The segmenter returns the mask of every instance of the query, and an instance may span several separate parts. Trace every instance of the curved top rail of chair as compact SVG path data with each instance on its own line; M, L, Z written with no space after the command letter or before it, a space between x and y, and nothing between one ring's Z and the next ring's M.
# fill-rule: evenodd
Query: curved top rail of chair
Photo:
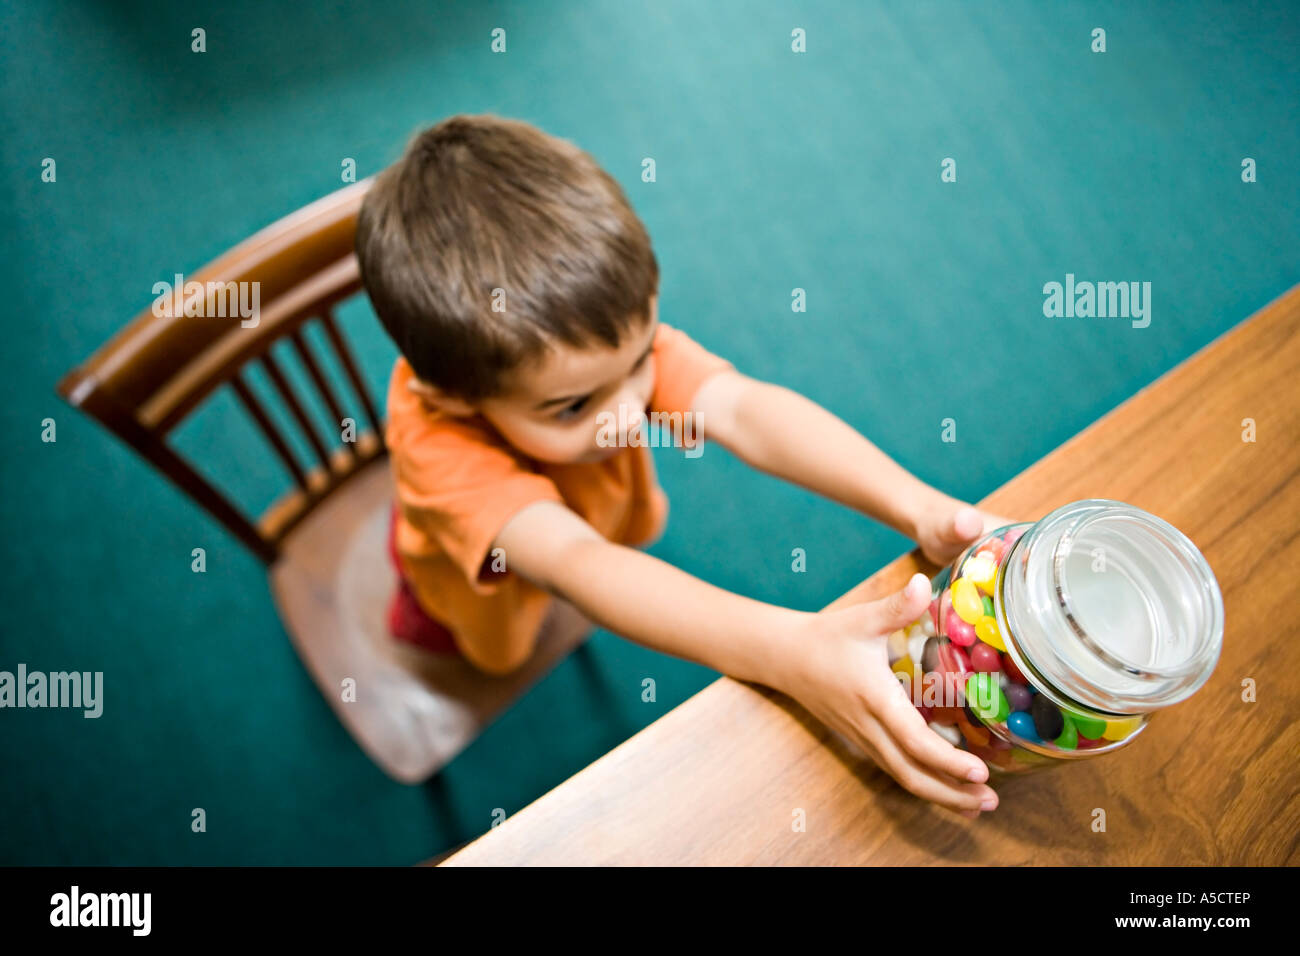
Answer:
M288 215L253 235L185 279L207 290L209 283L258 282L261 314L257 327L246 328L236 319L184 315L191 303L207 300L207 291L184 296L180 316L169 306L158 316L152 303L59 382L56 391L75 407L85 407L94 394L136 418L140 425L165 432L224 380L223 375L260 353L304 319L361 290L353 248L357 212L372 180L367 179L336 191Z

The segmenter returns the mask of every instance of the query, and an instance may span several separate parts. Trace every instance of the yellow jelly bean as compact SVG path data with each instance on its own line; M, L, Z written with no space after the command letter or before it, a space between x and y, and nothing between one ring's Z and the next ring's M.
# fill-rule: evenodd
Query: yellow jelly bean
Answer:
M960 618L967 623L973 625L984 615L983 604L975 582L966 577L962 577L953 583L951 590L952 606Z
M976 635L979 640L1004 653L1006 648L999 631L996 620L993 616L983 615L975 624Z
M978 555L965 562L962 576L971 580L984 592L991 595L994 589L994 583L997 572L997 565L990 557L983 555Z
M1139 716L1106 721L1106 727L1102 735L1104 739L1115 741L1123 740L1137 730L1142 723L1143 718Z
M891 670L897 674L904 675L910 679L915 676L915 668L910 656L904 655L892 663Z

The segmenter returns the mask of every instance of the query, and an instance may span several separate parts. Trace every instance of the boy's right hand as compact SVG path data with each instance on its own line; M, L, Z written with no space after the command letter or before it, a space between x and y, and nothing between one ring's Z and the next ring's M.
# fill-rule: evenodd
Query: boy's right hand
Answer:
M899 591L877 601L810 615L808 629L795 643L800 659L780 689L799 701L810 713L860 747L908 791L970 817L997 806L997 795L986 783L989 769L977 756L959 749L929 728L891 669L887 657L887 635L916 621L927 609L931 594L929 581L919 572Z

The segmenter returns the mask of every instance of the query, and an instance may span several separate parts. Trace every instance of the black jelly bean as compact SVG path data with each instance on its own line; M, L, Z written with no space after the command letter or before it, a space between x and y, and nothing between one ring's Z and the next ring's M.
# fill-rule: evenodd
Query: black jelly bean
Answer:
M1064 729L1064 718L1060 711L1054 703L1041 694L1035 694L1031 704L1030 711L1035 727L1041 739L1051 741L1060 736Z

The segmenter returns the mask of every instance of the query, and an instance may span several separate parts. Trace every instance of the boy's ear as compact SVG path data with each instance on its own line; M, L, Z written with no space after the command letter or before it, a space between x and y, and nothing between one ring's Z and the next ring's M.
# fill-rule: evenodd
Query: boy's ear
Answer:
M408 390L418 395L427 403L453 417L467 417L476 413L475 407L461 399L446 394L434 385L416 377L408 379L407 386Z

